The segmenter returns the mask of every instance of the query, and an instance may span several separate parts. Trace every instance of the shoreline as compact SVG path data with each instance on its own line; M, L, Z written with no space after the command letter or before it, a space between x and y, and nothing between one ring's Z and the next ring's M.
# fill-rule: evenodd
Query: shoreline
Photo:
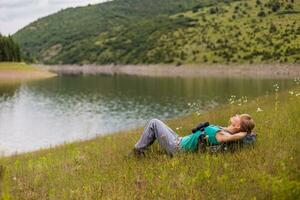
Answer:
M14 81L22 81L37 80L41 79L50 78L56 76L56 75L47 71L34 71L22 72L11 70L7 71L1 71L0 74L0 84L3 80L3 82L9 81L7 82Z
M60 75L93 75L98 74L117 75L119 74L158 77L207 77L205 76L214 77L221 77L244 78L276 78L285 79L299 77L300 75L300 64L235 64L231 65L215 64L206 65L202 64L180 65L181 66L163 64L147 65L95 65L92 64L88 65L35 65Z
M50 72L47 70L31 66L24 63L17 63L11 62L13 63L6 62L2 62L4 63L0 63L0 84L5 84L16 83L25 81L38 80L50 78L57 76L57 74Z

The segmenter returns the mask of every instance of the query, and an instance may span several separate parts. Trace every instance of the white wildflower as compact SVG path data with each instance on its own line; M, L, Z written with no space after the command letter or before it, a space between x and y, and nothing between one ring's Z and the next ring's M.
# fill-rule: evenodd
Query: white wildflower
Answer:
M276 93L279 89L280 88L278 83L277 83L273 85L273 87Z
M263 110L262 109L258 107L257 110L257 112L262 112Z
M228 100L230 104L231 104L235 103L236 97L235 95L231 95L229 99Z
M294 79L294 81L298 86L300 83L300 77L298 77Z
M243 103L247 103L248 101L248 100L247 96L243 96L242 99L243 99Z

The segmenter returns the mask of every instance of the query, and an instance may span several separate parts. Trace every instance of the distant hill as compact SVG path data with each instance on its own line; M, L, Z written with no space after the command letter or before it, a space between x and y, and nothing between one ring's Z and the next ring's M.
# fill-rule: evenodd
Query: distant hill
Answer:
M111 63L120 64L159 63L172 63L176 64L191 63L272 63L276 62L293 63L300 63L300 1L290 0L245 0L241 1L219 0L116 0L100 4L74 8L68 8L57 13L40 19L30 24L16 33L13 37L19 42L22 50L33 57L39 62L50 64L60 63L65 64L84 64L88 63L105 64Z

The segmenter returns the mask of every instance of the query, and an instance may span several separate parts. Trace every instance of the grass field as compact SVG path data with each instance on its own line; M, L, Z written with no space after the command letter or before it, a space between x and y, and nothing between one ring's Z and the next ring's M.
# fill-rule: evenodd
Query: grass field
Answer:
M195 126L200 121L209 121L216 124L226 125L230 116L236 113L248 113L253 116L257 124L255 130L258 135L258 140L254 149L246 149L237 152L214 155L193 153L181 154L173 158L167 157L156 143L148 151L145 158L140 160L126 156L138 139L143 127L133 130L96 138L91 140L62 145L57 147L0 159L1 194L3 199L296 199L300 194L300 148L299 144L300 134L300 79L295 79L295 88L288 91L280 91L280 85L274 85L274 95L269 95L253 99L235 97L231 98L229 103L199 116L195 113L182 118L167 121L168 125L181 135L190 134L190 128Z

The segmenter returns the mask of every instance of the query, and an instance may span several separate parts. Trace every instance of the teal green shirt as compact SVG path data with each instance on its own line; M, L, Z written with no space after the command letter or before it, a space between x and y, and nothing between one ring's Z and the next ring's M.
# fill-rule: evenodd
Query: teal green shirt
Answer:
M181 148L187 151L196 151L198 147L198 139L201 134L203 134L203 132L199 131L196 132L191 134L187 136L183 137L180 143ZM220 144L217 140L215 136L216 136L217 132L221 130L221 126L209 125L204 130L206 134L208 137L208 141L211 145L215 145Z

